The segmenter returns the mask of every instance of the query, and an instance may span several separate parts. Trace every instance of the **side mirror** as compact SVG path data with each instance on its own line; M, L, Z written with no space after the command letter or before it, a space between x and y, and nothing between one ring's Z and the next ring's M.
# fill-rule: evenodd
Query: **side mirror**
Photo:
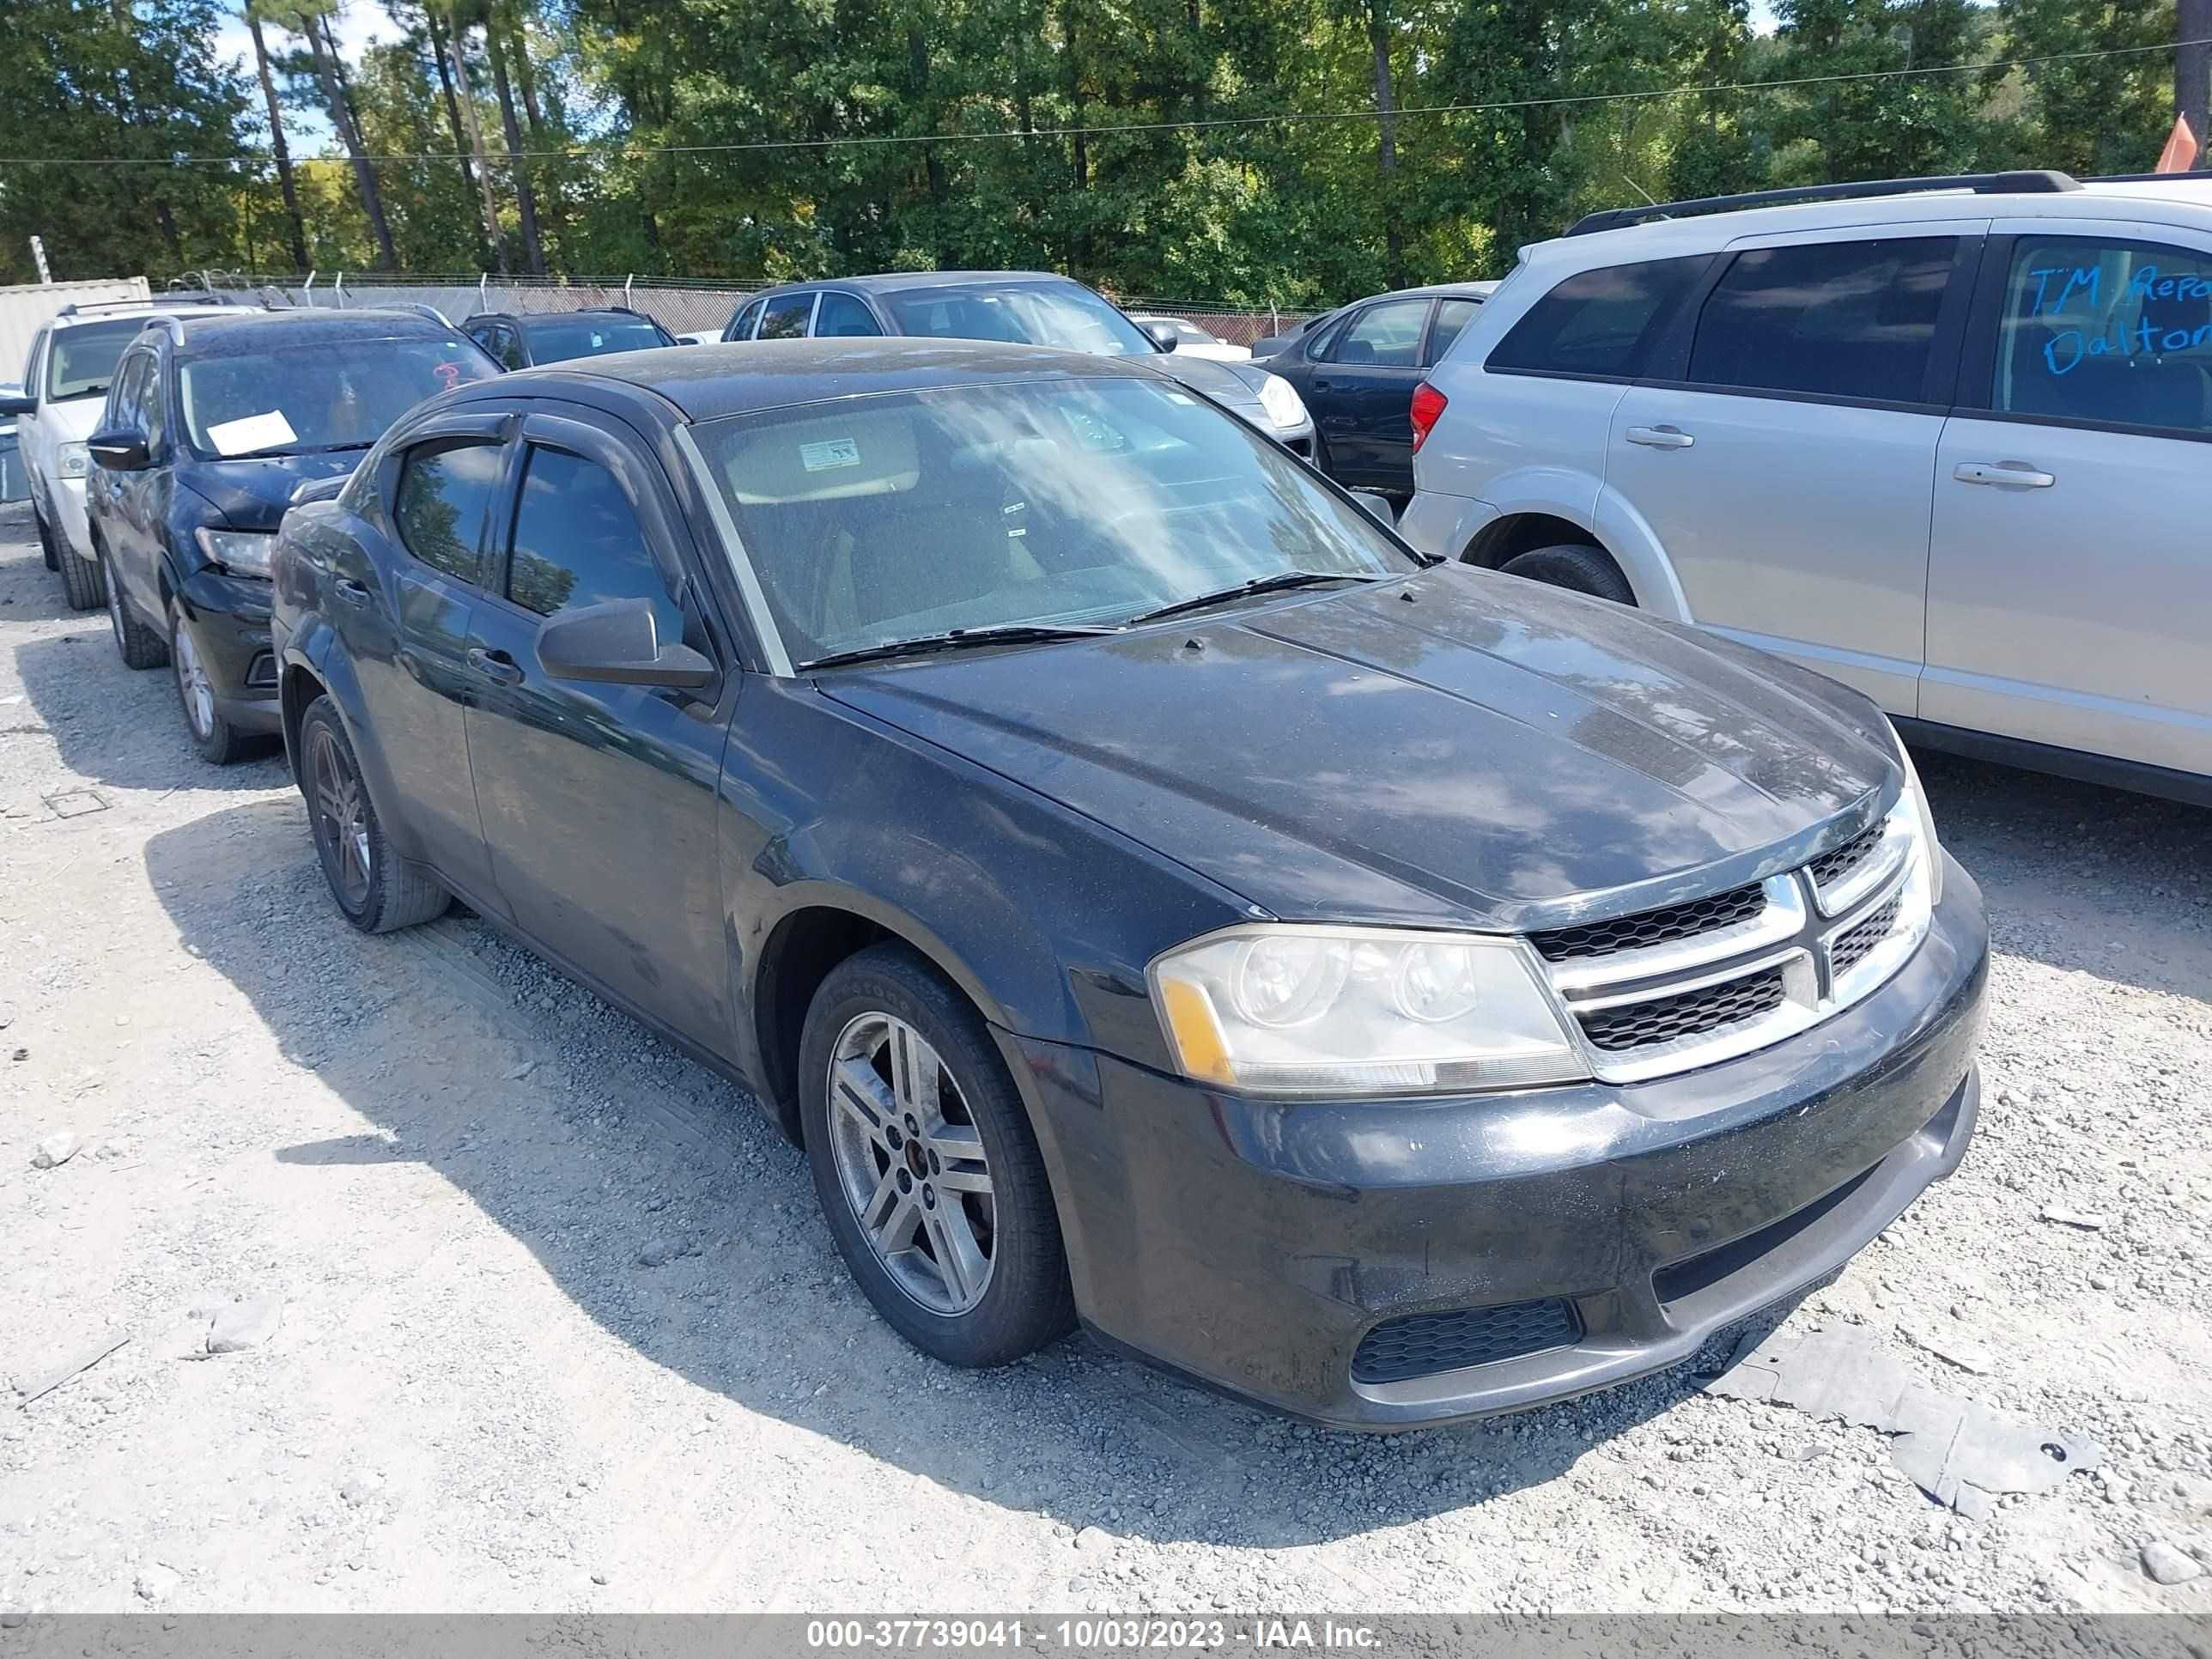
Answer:
M147 469L150 458L145 437L136 431L117 428L96 433L86 441L90 458L103 469L121 471L132 471Z
M35 413L37 406L36 397L17 393L0 394L0 416L22 416Z
M331 477L306 481L295 487L289 498L288 505L295 507L312 503L335 501L351 481L352 474L349 472Z
M1155 323L1145 325L1144 331L1159 349L1164 352L1174 352L1177 348L1179 337L1176 330L1169 324Z
M560 613L540 626L536 649L542 666L553 678L589 682L694 690L710 684L717 678L714 665L698 651L683 644L659 645L653 606L647 599L632 599L609 601Z
M1395 530L1395 512L1388 498L1375 491L1362 489L1354 489L1348 492L1370 515L1384 526Z

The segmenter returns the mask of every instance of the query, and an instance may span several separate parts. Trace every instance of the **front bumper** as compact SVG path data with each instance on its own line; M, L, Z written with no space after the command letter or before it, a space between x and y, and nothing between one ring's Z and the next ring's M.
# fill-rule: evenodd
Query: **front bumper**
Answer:
M1117 1345L1243 1397L1333 1426L1375 1430L1422 1426L1530 1407L1621 1382L1689 1358L1715 1330L1801 1291L1844 1262L1961 1159L1974 1127L1979 1092L1972 1060L1986 989L1987 927L1978 889L1953 864L1929 937L1889 983L1859 1004L1797 1037L1730 1062L1638 1085L1583 1085L1487 1097L1347 1103L1267 1103L1208 1091L1103 1054L1009 1036L1003 1039L1030 1098L1055 1188L1079 1311L1091 1328ZM1381 1382L1353 1378L1362 1340L1386 1321L1563 1303L1565 1325L1537 1351Z
M203 568L184 580L178 594L180 611L193 630L193 640L212 682L220 713L241 732L273 734L281 729L277 668L270 633L272 592L270 581Z

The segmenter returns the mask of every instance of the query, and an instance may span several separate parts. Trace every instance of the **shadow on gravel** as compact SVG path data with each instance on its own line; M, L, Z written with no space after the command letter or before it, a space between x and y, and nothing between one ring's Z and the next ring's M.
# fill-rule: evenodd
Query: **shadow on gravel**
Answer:
M167 668L135 672L125 667L115 647L105 611L86 614L82 631L25 641L14 654L24 690L40 723L52 735L62 766L88 782L128 789L266 789L283 780L281 744L270 738L259 755L226 768L207 763L192 748L173 673ZM16 611L0 608L0 621L15 616Z
M2141 988L2203 997L2212 984L2212 881L2203 854L2212 827L2212 811L1983 763L1923 751L1917 757L1943 844L1984 887L1998 950Z
M313 1071L377 1129L276 1149L280 1162L332 1167L424 1162L533 1253L562 1294L638 1354L740 1406L838 1440L884 1462L986 1501L1128 1536L1271 1547L1320 1542L1434 1516L1560 1477L1609 1439L1675 1405L1697 1386L1690 1366L1566 1405L1457 1429L1383 1438L1305 1430L1105 1353L1078 1337L997 1372L963 1373L925 1359L893 1335L853 1288L819 1217L805 1162L742 1092L672 1052L641 1027L471 922L450 921L378 939L353 935L329 904L299 808L227 807L151 839L147 870L185 946L232 980L295 1062ZM495 1021L514 1043L441 1040L440 1018L488 988L504 1000ZM637 1261L647 1242L674 1235L687 1247L657 1269ZM690 1097L702 1127L688 1130L653 1100ZM1733 1330L1708 1345L1709 1361L1733 1349Z

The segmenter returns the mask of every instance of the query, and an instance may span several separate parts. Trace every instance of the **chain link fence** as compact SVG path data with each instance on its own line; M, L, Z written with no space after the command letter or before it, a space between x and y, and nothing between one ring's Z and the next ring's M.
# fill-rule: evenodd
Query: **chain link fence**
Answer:
M771 284L755 283L697 283L661 278L539 278L343 273L274 284L242 273L210 271L198 274L205 289L250 296L268 306L349 308L407 304L428 305L454 323L484 311L532 314L621 305L652 318L672 333L719 335L747 297ZM1133 314L1178 317L1227 344L1248 347L1259 339L1288 329L1314 314L1312 311L1243 308L1183 301L1130 299L1121 303Z

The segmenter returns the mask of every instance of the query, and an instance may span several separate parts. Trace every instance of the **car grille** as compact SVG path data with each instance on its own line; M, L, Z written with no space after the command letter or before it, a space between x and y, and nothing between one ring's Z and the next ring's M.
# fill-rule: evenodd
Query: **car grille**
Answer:
M1931 910L1925 860L1917 855L1917 812L1902 798L1885 817L1796 869L1699 898L1530 935L1554 989L1579 1028L1593 1074L1604 1081L1635 1082L1718 1062L1784 1040L1870 994L1901 964L1927 931Z
M1756 917L1765 907L1762 886L1756 883L1721 894L1622 918L1537 933L1530 940L1540 955L1551 961L1560 962L1601 957L1717 931Z
M1573 1343L1582 1330L1571 1303L1550 1298L1495 1307L1407 1316L1383 1322L1369 1332L1356 1349L1351 1372L1355 1382L1370 1384L1394 1382L1495 1362Z

